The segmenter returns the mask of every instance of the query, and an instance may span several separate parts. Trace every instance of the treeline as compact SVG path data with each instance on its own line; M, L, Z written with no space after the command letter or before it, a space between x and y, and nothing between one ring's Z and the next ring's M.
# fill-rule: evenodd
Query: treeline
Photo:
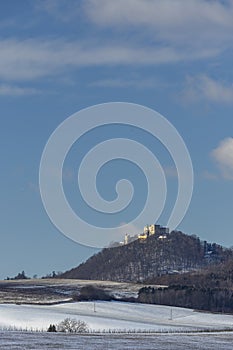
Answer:
M162 276L155 276L144 281L146 284L159 285L165 285L169 286L174 285L193 286L197 288L212 288L233 289L233 261L232 254L226 254L225 256L226 260L221 263L208 265L199 270L186 273L182 274L175 274L171 275L167 274Z
M199 310L203 310L215 312L233 312L233 290L229 289L197 287L193 286L176 285L165 288L161 288L145 287L139 290L138 302L147 303L190 308Z
M14 277L7 277L6 280L23 280L30 279L30 277L26 276L25 272L23 271L21 272L20 272Z

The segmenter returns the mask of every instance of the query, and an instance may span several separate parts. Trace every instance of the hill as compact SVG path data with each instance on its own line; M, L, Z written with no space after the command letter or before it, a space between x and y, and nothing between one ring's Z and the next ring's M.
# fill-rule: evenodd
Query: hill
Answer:
M107 280L123 282L140 282L151 279L158 276L177 274L199 269L211 264L221 262L226 260L232 255L232 251L224 248L214 243L212 244L206 242L202 242L197 236L190 236L178 231L174 231L167 235L167 239L160 239L155 235L149 237L143 241L137 240L129 244L113 248L105 248L100 252L90 258L84 263L60 275L61 278Z

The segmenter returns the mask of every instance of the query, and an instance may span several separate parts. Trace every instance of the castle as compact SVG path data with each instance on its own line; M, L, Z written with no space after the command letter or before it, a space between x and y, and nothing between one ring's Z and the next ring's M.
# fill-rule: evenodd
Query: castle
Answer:
M157 238L160 239L166 239L168 234L169 234L169 229L160 225L154 224L150 224L152 225L148 225L144 226L143 232L135 236L130 236L130 234L126 233L125 236L124 241L121 243L125 245L130 243L135 240L138 239L142 242L146 240L149 236L156 235Z

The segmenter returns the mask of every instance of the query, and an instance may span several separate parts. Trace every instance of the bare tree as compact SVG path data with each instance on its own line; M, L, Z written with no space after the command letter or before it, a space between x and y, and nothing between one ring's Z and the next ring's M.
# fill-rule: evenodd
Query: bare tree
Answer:
M57 331L61 332L70 333L84 333L88 332L88 328L87 324L83 321L69 318L66 318L57 325Z

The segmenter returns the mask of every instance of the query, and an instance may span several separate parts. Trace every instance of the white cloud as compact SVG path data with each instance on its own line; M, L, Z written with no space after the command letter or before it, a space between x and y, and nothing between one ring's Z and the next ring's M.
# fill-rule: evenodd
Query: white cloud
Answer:
M84 4L86 12L93 21L103 25L117 25L120 23L125 25L140 24L153 27L158 27L158 25L165 27L176 27L178 23L180 28L185 22L200 23L205 23L206 21L210 21L217 25L221 24L225 26L232 25L231 16L232 7L233 5L232 0L227 1L191 0L187 1L179 0L158 0L154 1L148 0L117 0L85 0Z
M72 32L65 30L67 40L59 39L38 38L23 40L16 39L0 40L0 78L6 80L31 80L56 75L63 75L69 69L76 69L81 67L115 65L148 65L169 64L215 57L228 48L232 48L233 22L233 0L226 1L192 0L187 1L181 0L93 0L77 1L47 0L34 3L35 8L43 11L66 24L73 21L72 26L79 22L82 34L82 39L74 39ZM68 39L70 32L72 39Z
M114 27L118 29L140 28L142 30L149 30L154 39L161 40L165 40L171 43L199 47L204 43L208 45L218 46L231 42L233 25L232 19L233 13L233 0L226 1L192 0L187 1L181 0L158 0L154 1L148 0L86 0L85 5L86 13L90 20L102 27Z
M208 57L214 56L223 51L228 47L232 47L233 21L233 0L228 0L224 1L218 0L191 0L187 1L181 0L116 0L85 0L77 2L73 1L55 0L48 0L40 2L38 7L54 17L64 22L71 21L79 21L82 17L88 25L95 25L96 37L99 38L98 33L109 35L109 29L111 32L112 39L127 44L134 41L143 48L147 40L152 47L154 45L171 49L185 51L190 57L203 58L208 50Z
M59 75L72 68L107 65L127 65L131 64L141 65L146 64L151 65L165 63L171 63L203 57L207 57L212 53L207 50L199 52L191 57L188 52L166 47L159 48L147 47L139 47L121 44L102 43L97 45L93 42L78 42L59 40L49 40L45 41L37 39L23 40L25 41L13 40L0 40L0 78L7 80L29 80L54 75Z
M144 39L144 36L148 36L154 40L167 44L200 48L204 48L203 43L209 47L217 49L225 47L225 45L232 45L233 15L233 0L191 0L187 1L181 0L99 0L82 0L78 1L72 0L43 0L35 3L36 8L43 11L57 19L65 22L76 21L81 18L85 20L85 23L94 24L96 30L101 29L111 29L111 35L122 33L128 42L129 37L127 33L134 33L135 37ZM135 30L138 31L136 36Z
M231 37L230 33L226 33L226 29L232 29L233 0L191 0L187 1L181 0L84 0L75 1L77 0L41 0L33 5L38 10L43 11L57 19L63 21L77 21L77 18L86 18L97 26L108 29L110 27L119 30L133 29L138 28L141 30L150 29L155 37L166 39L173 41L182 41L188 37L203 34L197 39L201 40L206 37L216 40L223 36L227 36L230 41Z
M211 154L213 158L219 167L222 175L225 179L233 180L233 138L229 137L221 141L217 148L214 149Z
M194 102L198 100L206 100L219 103L233 103L233 85L228 84L225 82L215 80L205 75L200 75L196 77L188 77L186 82L186 86L184 90L181 95L184 100L188 102Z
M186 51L190 57L194 56L200 58L205 56L207 51L209 56L214 56L227 48L232 46L233 22L233 0L191 0L187 1L181 0L105 0L87 0L77 1L71 0L67 1L63 0L47 0L36 3L36 7L57 19L65 22L69 21L78 22L82 21L89 26L95 25L95 36L99 39L99 34L109 36L109 29L113 41L116 39L126 45L130 42L134 41L143 48L146 40L150 43L150 47L154 45L176 50Z

